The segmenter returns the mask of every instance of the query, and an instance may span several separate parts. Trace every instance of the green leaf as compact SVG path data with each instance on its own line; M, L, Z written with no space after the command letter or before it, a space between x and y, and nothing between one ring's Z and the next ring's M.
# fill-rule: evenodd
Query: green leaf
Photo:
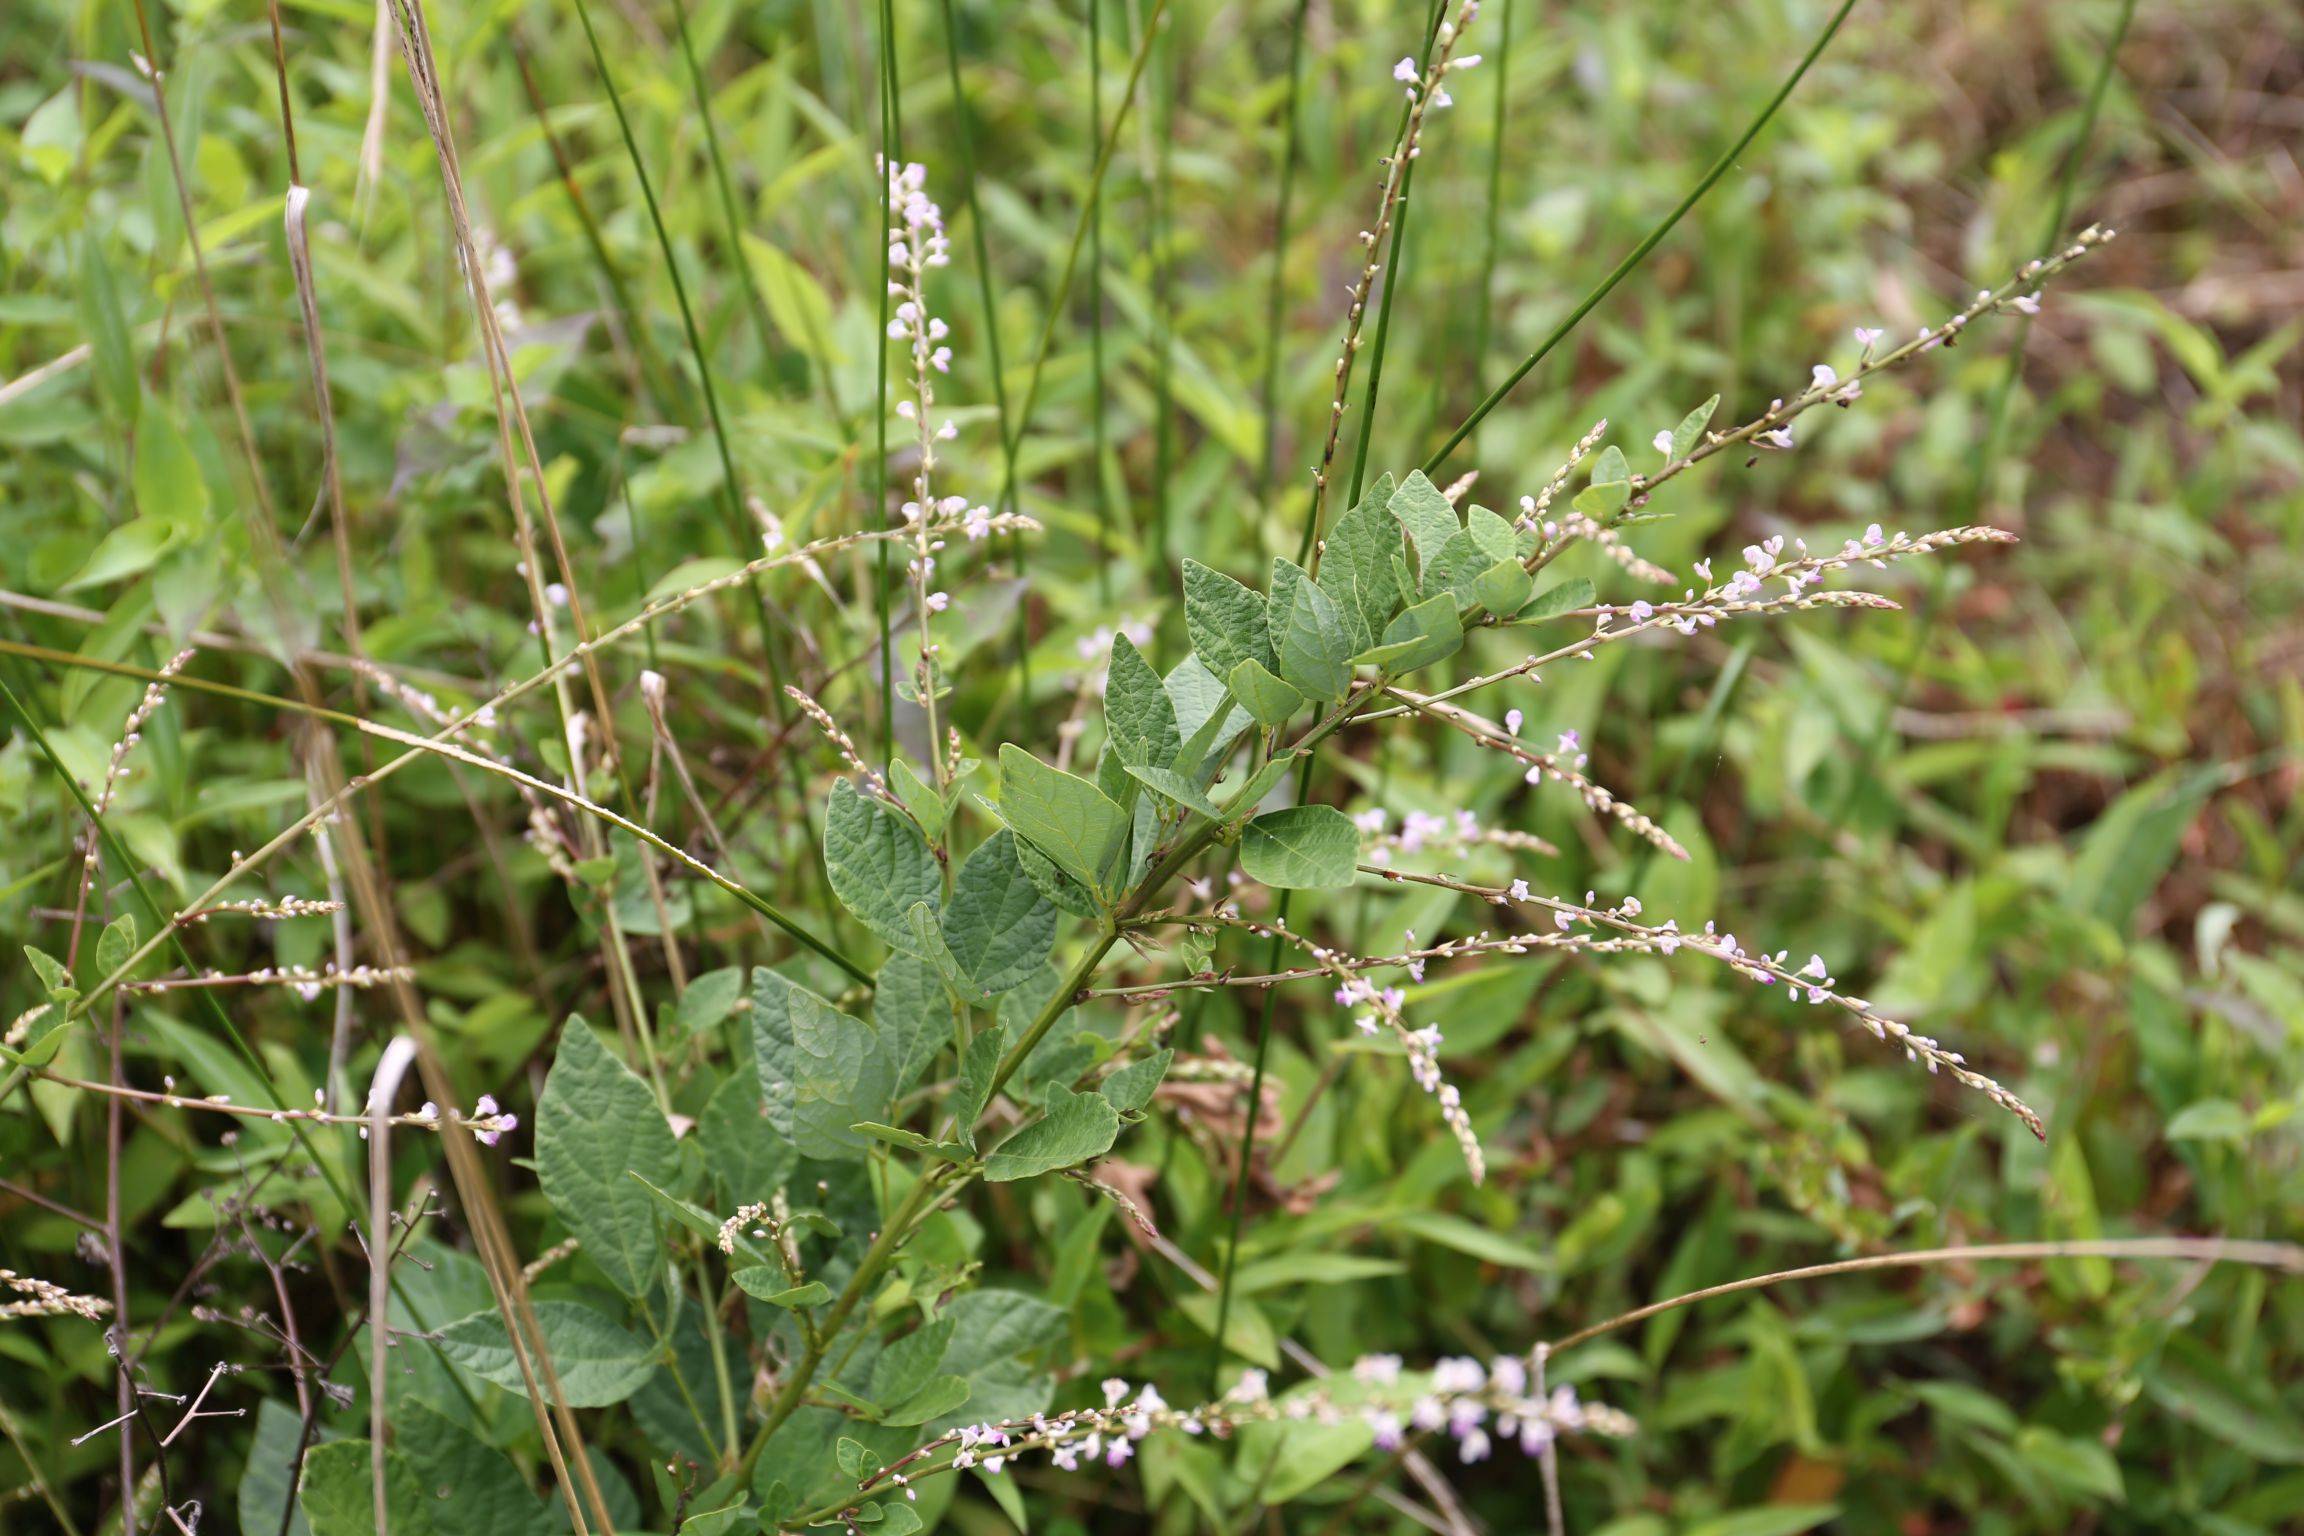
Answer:
M1288 683L1275 676L1261 663L1251 658L1242 660L1230 674L1229 683L1232 694L1258 723L1269 728L1281 727L1303 704L1303 695Z
M973 989L972 1002L982 1002L1031 978L1046 960L1053 945L1057 916L1055 905L1040 893L1018 862L1013 834L1003 829L975 849L959 870L941 923L945 947Z
M2071 1494L2090 1499L2111 1502L2124 1502L2125 1488L2118 1461L2100 1441L2061 1435L2038 1425L2026 1425L2014 1447L2019 1464Z
M1246 1295L1303 1285L1351 1283L1403 1274L1408 1267L1400 1261L1333 1252L1305 1251L1291 1253L1239 1267L1234 1280L1235 1294Z
M856 1122L874 1119L884 1111L894 1091L896 1064L875 1027L840 1011L820 997L764 967L753 972L752 1016L755 1052L767 1118L805 1157L831 1161L857 1158L870 1144L870 1139L850 1129Z
M1276 663L1268 632L1266 602L1240 583L1188 557L1183 564L1186 627L1192 650L1216 677L1229 677L1242 660L1254 659L1269 669Z
M1387 510L1402 526L1416 550L1420 569L1427 570L1444 545L1461 530L1454 508L1421 470L1412 471L1390 499Z
M119 425L135 422L141 397L128 326L110 269L93 226L82 238L79 265L79 304L81 327L91 346L96 381L110 417Z
M1108 740L1122 762L1130 766L1165 766L1173 762L1182 744L1175 706L1161 679L1127 636L1116 636L1108 669L1105 699L1105 717Z
M2196 1426L2213 1441L2260 1461L2292 1466L2304 1464L2304 1425L2261 1375L2245 1379L2216 1358L2210 1350L2180 1332L2170 1339L2160 1360L2143 1375L2144 1392L2164 1411Z
M1131 766L1126 770L1130 776L1176 804L1212 820L1221 819L1222 813L1204 791L1184 773L1165 768Z
M1225 1349L1267 1370L1280 1369L1277 1335L1261 1308L1237 1295L1225 1319ZM1178 1298L1178 1308L1203 1334L1214 1335L1220 1310L1220 1299L1214 1293L1195 1291Z
M274 1536L283 1530L281 1511L290 1494L289 1481L303 1437L301 1416L274 1398L261 1399L255 1410L253 1436L240 1476L236 1499L240 1529ZM292 1514L285 1528L289 1536L311 1536L310 1527L300 1507Z
M109 530L77 572L57 590L69 593L138 575L151 568L177 539L178 529L160 518L140 517Z
M1377 666L1390 675L1399 675L1453 655L1463 645L1463 631L1455 600L1444 592L1410 607L1390 621L1379 645L1354 658L1356 664Z
M1107 1101L1124 1115L1141 1111L1149 1104L1175 1053L1169 1048L1162 1049L1116 1070L1103 1079L1100 1090Z
M417 1481L443 1515L453 1510L455 1528L498 1536L553 1536L564 1529L506 1455L419 1399L392 1407L393 1451L405 1458Z
M1720 402L1720 396L1715 394L1703 404L1688 413L1674 430L1672 437L1671 457L1674 461L1683 460L1699 442Z
M946 1374L934 1377L914 1395L882 1414L880 1421L886 1425L904 1427L922 1425L945 1417L970 1401L971 1385L967 1379L957 1375Z
M1106 884L1125 845L1130 824L1127 813L1090 782L1043 763L1011 743L1000 748L1001 788L999 814L1017 836L1049 858L1060 870L1101 896L1111 894Z
M873 1020L879 1031L882 1047L896 1064L892 1093L905 1092L951 1039L954 1004L943 970L928 958L905 951L892 952L876 974L873 998Z
M903 1402L929 1385L951 1342L958 1323L948 1315L928 1323L889 1342L872 1365L868 1395L875 1402L886 1404Z
M1333 600L1302 568L1287 560L1274 560L1268 623L1277 654L1279 676L1308 697L1340 701L1350 685L1350 633Z
M2170 1119L2163 1134L2167 1140L2213 1140L2240 1144L2248 1139L2252 1130L2251 1119L2240 1106L2227 1099L2210 1098L2192 1102Z
M1503 1267L1539 1271L1553 1268L1548 1256L1515 1239L1456 1215L1435 1210L1415 1210L1401 1213L1390 1223L1390 1229Z
M963 1134L973 1146L973 1125L983 1112L990 1097L991 1085L1003 1053L1003 1035L999 1029L987 1027L970 1040L958 1074L954 1111Z
M1688 1527L1685 1536L1798 1536L1836 1518L1840 1507L1830 1504L1785 1504L1762 1507L1709 1518Z
M1293 806L1255 816L1243 828L1240 845L1241 868L1247 875L1265 885L1285 889L1336 888L1352 884L1359 850L1358 832L1348 816L1330 805Z
M942 873L924 838L911 822L878 799L860 794L847 779L835 780L826 810L822 843L827 876L839 901L879 938L897 949L914 947L905 917L911 906L924 901L933 907L942 900Z
M1500 617L1511 617L1526 603L1533 589L1533 578L1516 559L1507 558L1499 561L1475 578L1472 588L1473 599L1489 612Z
M71 974L62 963L35 946L25 945L21 947L51 1002L66 1008L80 996Z
M1292 751L1272 756L1244 782L1226 796L1222 813L1225 818L1232 819L1251 811L1283 778L1296 769L1302 757L1302 752Z
M1363 501L1337 521L1324 542L1318 579L1346 617L1353 652L1363 651L1373 643L1405 596L1395 578L1393 560L1403 549L1404 528L1386 505L1392 494L1388 477L1377 484Z
M579 1301L544 1299L531 1304L569 1406L579 1408L607 1407L621 1402L640 1389L657 1367L657 1350L621 1327L604 1313ZM486 1380L526 1397L526 1386L499 1313L483 1309L440 1329L438 1344L450 1360Z
M301 1506L314 1536L374 1536L373 1442L364 1438L333 1441L311 1447L305 1455L299 1482ZM388 1448L385 1458L386 1511L393 1536L431 1536L437 1528L432 1518L434 1506L406 1459Z
M1492 558L1469 532L1460 531L1445 542L1423 571L1422 590L1427 596L1447 594L1460 606L1472 600L1474 580L1492 563Z
M555 1212L580 1241L584 1253L625 1296L641 1297L659 1281L663 1258L653 1201L627 1174L627 1169L663 1188L678 1183L680 1163L673 1136L648 1086L611 1054L580 1016L572 1016L563 1027L554 1062L537 1108L535 1156L542 1189Z
M1018 839L1016 850L1019 863L1036 888L1062 911L1077 917L1094 918L1101 909L1089 889L1058 868L1048 857L1026 841Z
M905 759L897 758L890 765L888 780L891 790L931 839L940 838L945 830L949 810L935 789L924 781Z
M1630 499L1630 486L1624 480L1595 482L1577 493L1573 500L1574 509L1605 525L1621 512Z
M1196 656L1188 656L1167 675L1163 685L1172 700L1183 743L1170 766L1190 777L1205 779L1208 760L1223 749L1250 723L1246 713L1234 704L1226 684Z
M1056 1082L1047 1085L1043 1118L1025 1126L986 1157L984 1176L988 1182L1006 1182L1078 1165L1105 1153L1117 1137L1120 1119L1112 1104L1096 1092L1074 1093Z
M1526 624L1544 621L1572 611L1591 607L1596 602L1596 590L1590 578L1578 577L1552 585L1515 615L1515 622Z
M204 527L210 503L207 484L167 404L147 397L138 416L134 436L133 492L141 519L152 520L179 535L192 535Z
M821 1281L809 1281L797 1286L792 1285L782 1269L768 1265L757 1265L735 1270L730 1277L748 1294L767 1304L790 1310L800 1310L825 1304L833 1299L833 1292Z
M1515 557L1516 535L1511 523L1490 509L1474 505L1466 516L1466 531L1491 562L1511 560Z
M745 977L741 966L725 966L694 977L679 998L675 1014L682 1032L692 1037L720 1027L731 1014L742 997Z

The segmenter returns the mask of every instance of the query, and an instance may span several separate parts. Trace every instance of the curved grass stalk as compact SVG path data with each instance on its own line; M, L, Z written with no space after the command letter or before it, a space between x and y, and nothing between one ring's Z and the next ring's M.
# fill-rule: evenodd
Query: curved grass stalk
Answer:
M1838 32L1857 0L1844 0L1803 57L1735 143L1719 157L1679 204L1656 226L1611 271L1470 414L1422 465L1427 475L1435 474L1448 457L1542 360L1551 353L1622 280L1637 268L1688 212L1707 195L1768 124Z

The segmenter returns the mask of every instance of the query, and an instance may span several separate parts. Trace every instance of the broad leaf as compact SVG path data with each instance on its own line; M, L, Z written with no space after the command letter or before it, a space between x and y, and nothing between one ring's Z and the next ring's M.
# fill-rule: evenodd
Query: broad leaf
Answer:
M1506 558L1499 561L1476 577L1472 586L1472 596L1487 611L1500 617L1511 617L1526 603L1533 589L1533 579L1517 559Z
M1016 1133L986 1157L984 1177L989 1182L1005 1182L1078 1165L1105 1153L1117 1137L1120 1117L1110 1102L1095 1092L1073 1093L1059 1083L1049 1083L1044 1100L1045 1115Z
M1127 771L1135 779L1178 805L1211 819L1220 819L1221 813L1205 791L1183 773L1170 769L1131 766Z
M1216 677L1229 677L1242 660L1255 659L1270 668L1276 663L1267 628L1266 603L1260 596L1233 579L1188 557L1182 565L1187 633L1193 651Z
M627 1174L627 1169L663 1188L678 1183L680 1163L674 1137L650 1089L606 1048L582 1017L571 1017L563 1027L556 1055L537 1109L535 1156L542 1189L555 1212L579 1240L585 1256L626 1296L641 1297L660 1279L663 1253L653 1201Z
M1380 482L1360 504L1337 521L1325 540L1317 578L1346 616L1354 653L1372 645L1405 595L1398 587L1392 562L1403 548L1404 529L1386 505L1391 493L1388 479Z
M1196 656L1188 656L1169 673L1163 684L1174 706L1183 744L1170 765L1186 775L1204 777L1209 758L1225 749L1250 723L1245 712L1234 704L1226 684Z
M1428 568L1444 544L1461 530L1454 508L1421 470L1412 471L1390 499L1388 510L1402 526L1416 550L1420 567L1427 571L1425 586L1430 587Z
M1114 640L1105 693L1105 719L1110 748L1128 766L1165 766L1174 761L1182 742L1175 706L1158 675L1124 634Z
M973 990L973 1001L982 1002L1021 983L1037 972L1052 948L1057 916L1056 908L1032 883L1017 860L1014 835L1003 829L978 847L962 865L944 913L942 935L947 950Z
M1464 644L1462 627L1455 600L1444 592L1402 611L1388 624L1380 644L1354 659L1357 664L1377 666L1388 675L1397 676L1453 655Z
M874 934L893 947L908 948L913 944L904 917L912 905L924 901L935 904L942 898L942 880L936 860L916 826L877 798L861 795L847 779L835 780L825 814L823 845L826 872L836 897Z
M905 1092L952 1037L953 1001L942 971L929 958L900 950L890 955L877 973L873 996L873 1020L880 1033L881 1045L896 1064L892 1093Z
M1045 764L1011 743L1000 749L1001 782L1000 816L1017 835L1049 858L1063 872L1099 894L1110 894L1106 886L1125 844L1129 823L1126 812L1088 781Z
M305 1455L299 1483L302 1510L314 1536L374 1536L376 1529L373 1496L373 1442L363 1437L313 1445ZM427 1496L416 1472L399 1453L388 1449L384 1458L387 1516L393 1536L430 1536L441 1528L434 1520L435 1502Z
M1509 521L1487 508L1474 505L1466 516L1466 531L1491 562L1513 559L1515 551L1515 531Z
M658 1367L656 1347L634 1336L605 1314L582 1302L546 1299L531 1304L569 1407L583 1408L607 1407L631 1397ZM523 1396L529 1395L499 1313L487 1309L460 1319L439 1331L439 1347L452 1361L486 1380Z
M1303 695L1288 683L1275 676L1261 663L1252 658L1240 662L1231 674L1229 681L1232 694L1259 724L1271 729L1283 725L1304 703Z
M1299 566L1284 560L1274 560L1269 611L1270 634L1276 650L1280 677L1307 697L1340 701L1350 684L1350 633L1332 598Z
M1547 589L1515 616L1518 623L1532 623L1547 620L1569 612L1591 607L1596 600L1596 590L1590 578L1578 577L1558 583Z
M767 1118L805 1157L831 1161L860 1157L872 1140L850 1128L856 1122L880 1118L893 1094L897 1065L877 1030L765 967L753 975L752 1018L755 1049Z
M1118 1069L1104 1079L1100 1091L1114 1108L1124 1114L1140 1111L1150 1102L1173 1057L1173 1049L1164 1048Z
M1357 829L1344 813L1327 805L1306 805L1268 812L1251 819L1242 830L1240 849L1242 871L1264 885L1286 889L1345 887L1353 882L1359 849Z

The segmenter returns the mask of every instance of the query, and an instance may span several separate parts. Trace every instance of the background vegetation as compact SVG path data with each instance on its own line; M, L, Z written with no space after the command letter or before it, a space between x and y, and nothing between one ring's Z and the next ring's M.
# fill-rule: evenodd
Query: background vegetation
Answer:
M1852 326L1910 334L2040 251L2069 165L2070 219L2121 230L2019 326L1995 323L1803 424L1796 452L1721 456L1676 482L1631 541L1674 572L1768 535L1996 522L2024 538L1877 577L1904 614L1811 614L1556 668L1512 701L1689 846L1678 864L1458 737L1367 736L1323 793L1348 809L1477 819L1557 848L1450 854L1459 873L1620 896L1805 956L2004 1080L2043 1113L2047 1141L1787 1000L1654 956L1439 969L1411 990L1487 1147L1481 1187L1396 1060L1324 1072L1353 1031L1318 983L1282 996L1231 1315L1242 1359L1516 1352L1660 1297L1806 1263L1971 1242L2186 1233L2298 1240L2304 717L2304 18L2289 4L1863 5L1718 187L1446 463L1509 509L1603 416L1628 456L1710 394L1738 421L1855 353ZM0 1020L47 995L19 946L66 954L85 824L27 723L92 792L141 684L43 653L156 668L198 629L190 675L285 696L289 652L353 652L454 708L536 670L489 385L416 95L357 0L139 0L29 0L0 20L0 666L13 700L0 759ZM995 503L1005 421L1033 406L1014 456L1015 505L1044 525L953 592L945 712L976 757L1016 739L1051 757L1123 628L1165 665L1185 649L1173 571L1186 554L1250 578L1297 544L1341 320L1425 7L1372 0L1173 0L1100 185L1100 232L1051 315L1147 6L896 0L899 137L952 219L949 482ZM428 10L469 201L580 594L610 621L751 555L766 513L792 541L878 525L880 43L866 5L536 1ZM2304 1501L2304 1289L2277 1269L2093 1260L1889 1268L1706 1302L1564 1353L1553 1376L1634 1415L1636 1437L1571 1446L1561 1467L1571 1528L1619 1536L2294 1529ZM1488 3L1455 102L1428 130L1389 308L1367 472L1410 469L1676 204L1831 20L1815 0L1700 6ZM118 1302L150 1386L184 1394L234 1365L164 1460L209 1529L276 1529L295 1439L298 1360L332 1357L364 1304L367 1268L346 1207L271 1127L34 1081L0 1100L0 1266ZM458 1098L531 1115L563 1020L614 1017L596 937L613 912L656 1009L711 967L790 960L795 946L709 885L551 867L501 779L425 762L368 796L345 827L376 855ZM1071 1183L999 1186L967 1223L984 1276L1065 1308L1045 1362L1069 1404L1114 1369L1187 1403L1207 1394L1213 1308L1189 1270L1222 1266L1257 1002L1222 991L1183 1006L1181 1071L1099 1174L1141 1202L1159 1242ZM818 929L866 944L810 871L835 753L764 703L762 632L740 590L602 658L616 735L637 774L652 742L647 666L724 852L673 782L651 823ZM151 720L106 822L171 911L306 808L300 722L264 702L178 689ZM0 1321L0 1529L116 1529L115 1383L102 1327L67 1316ZM1279 1490L1229 1446L1179 1439L1122 1473L1022 1473L1034 1530L1408 1529L1360 1467ZM768 582L778 663L878 744L869 557ZM264 1101L202 1004L164 991L128 1008L118 1062L98 1029L62 1041L53 1072ZM335 995L241 986L217 994L288 1101L326 1087ZM680 1438L637 1409L585 1416L622 1521L669 1530ZM1356 891L1298 906L1294 921L1368 952L1489 924L1477 902ZM341 574L281 195L302 183L347 533ZM327 918L192 929L199 966L324 965L336 951ZM521 1260L565 1236L530 1175L525 1127L483 1159ZM1478 1526L1531 1529L1537 1474L1515 1456L1443 1471ZM251 481L143 59L157 65L262 484ZM327 705L415 729L386 681L324 660L310 672ZM450 1201L424 1227L431 1284L469 1286L467 1212ZM361 991L338 1091L356 1105L394 1020ZM302 841L239 895L325 896L336 874ZM567 753L539 700L505 723L505 750L550 775ZM1002 1528L991 1486L966 1479L943 1518L963 1532ZM487 1434L548 1487L526 1414L493 1412ZM108 859L79 960L136 900ZM364 1433L367 1397L349 1361L326 1432ZM406 1137L396 1187L444 1179L427 1138ZM2125 36L2086 141L2088 93L2111 37ZM597 1282L583 1257L544 1273L538 1295Z

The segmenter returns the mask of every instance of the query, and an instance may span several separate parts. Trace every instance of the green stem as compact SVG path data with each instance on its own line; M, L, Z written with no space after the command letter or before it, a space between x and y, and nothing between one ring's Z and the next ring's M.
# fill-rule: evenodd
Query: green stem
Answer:
M1272 260L1266 303L1266 353L1261 402L1264 421L1263 459L1260 472L1258 496L1259 505L1269 504L1277 474L1278 430L1278 392L1282 345L1282 317L1294 182L1299 154L1301 67L1302 41L1310 0L1297 0L1290 36L1288 60L1288 89L1284 99L1285 133L1276 204Z
M1404 277L1403 245L1414 208L1412 191L1417 162L1412 158L1402 174L1398 207L1394 216L1371 354L1368 381L1363 398L1347 505L1357 505L1362 493L1394 301ZM1433 0L1422 55L1422 71L1428 71L1447 0ZM1305 564L1319 533L1316 517L1308 523L1298 563ZM1406 134L1407 115L1404 110L1401 134Z
M901 149L891 0L880 0L878 38L882 149L878 171L881 218L876 241L879 264L878 328L876 334L875 439L871 501L866 514L874 527L887 517L887 438L891 262L890 231L894 225L892 179L901 162ZM897 750L893 682L895 671L891 611L893 602L888 547L885 542L877 549L875 584L879 637L880 700L884 737L884 770L891 771ZM941 755L941 744L930 742L930 753Z
M707 355L703 346L681 269L612 71L591 20L586 0L579 0L574 7L604 87L644 201L681 317L684 331L696 365L723 477L720 497L734 554L741 559L749 545L741 481L734 463ZM748 585L771 694L771 714L788 724L794 706L783 693L781 672L765 597L757 583Z
M1551 353L1623 279L1636 269L1687 213L1713 188L1767 125L1837 33L1857 1L1844 0L1803 57L1735 143L1715 161L1702 178L1660 224L1651 230L1502 383L1496 386L1421 467L1427 475L1435 475L1449 456L1540 362Z
M772 349L772 325L744 244L743 230L710 104L710 96L694 51L686 13L689 0L673 0L678 38L717 190L731 260L736 267L765 362Z

